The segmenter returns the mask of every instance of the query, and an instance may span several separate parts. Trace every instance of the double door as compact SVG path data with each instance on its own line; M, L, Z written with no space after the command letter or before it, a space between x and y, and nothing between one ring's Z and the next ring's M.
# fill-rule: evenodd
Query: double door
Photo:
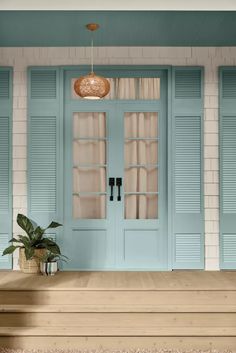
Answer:
M74 99L69 94L65 102L65 141L64 196L65 200L64 209L65 215L63 245L63 253L69 257L69 261L64 264L64 269L77 270L114 270L122 269L133 270L166 269L168 256L167 227L167 190L166 119L165 98L164 93L159 100L144 101L138 100L133 101L117 100L89 101ZM73 73L69 73L65 83L65 90L70 90Z

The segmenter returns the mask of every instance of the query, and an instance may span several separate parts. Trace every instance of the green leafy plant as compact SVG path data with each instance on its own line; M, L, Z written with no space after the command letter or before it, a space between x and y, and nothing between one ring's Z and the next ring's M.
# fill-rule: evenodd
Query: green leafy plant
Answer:
M63 261L67 261L68 258L65 255L52 253L51 251L46 251L46 252L41 258L40 256L40 261L43 262L55 262L60 260Z
M50 237L45 237L46 230L56 228L62 226L62 225L58 223L53 221L49 224L47 228L43 228L39 226L34 224L28 217L22 214L17 214L17 222L19 226L23 229L26 235L18 235L18 238L12 238L9 242L16 244L14 245L12 244L3 251L3 255L11 254L18 248L25 248L25 255L27 260L31 260L34 255L36 249L46 249L55 255L61 255L60 249L56 242L49 238Z

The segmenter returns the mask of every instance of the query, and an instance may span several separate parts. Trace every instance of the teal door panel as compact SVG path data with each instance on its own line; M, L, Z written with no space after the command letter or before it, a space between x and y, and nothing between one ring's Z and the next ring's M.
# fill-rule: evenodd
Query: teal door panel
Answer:
M166 136L167 130L166 83L164 75L162 79L161 90L161 99L157 101L108 100L96 101L89 101L77 99L71 96L71 79L82 73L69 71L65 75L65 99L64 130L65 146L64 150L65 162L65 170L64 175L65 181L64 192L65 206L64 223L63 252L71 259L62 266L66 270L74 270L78 269L89 270L117 270L121 269L134 270L152 270L168 268L167 234L167 166ZM156 114L158 121L158 127L159 135L155 142L158 146L158 183L157 190L148 194L141 192L143 198L156 197L158 204L158 215L150 219L128 219L125 215L125 198L131 194L125 191L125 145L126 141L124 120L127 113L151 113ZM106 185L105 190L80 192L76 196L73 189L73 168L82 168L82 165L74 165L73 145L75 137L72 132L75 128L73 121L77 113L82 114L100 113L104 115L106 120L106 135L102 139L106 145L106 160L102 161L102 167L106 168ZM87 219L75 216L73 208L73 198L78 197L81 201L84 194L94 197L102 197L106 205L103 217L92 218L92 209ZM115 184L113 190L113 200L110 200L111 190L109 183L109 178L115 178ZM116 184L117 178L121 178L122 182L120 189L120 200L118 200L119 189ZM90 167L90 156L82 160L87 162L86 167ZM98 136L93 132L93 140L97 143ZM95 207L95 201L90 203L91 207ZM83 136L84 140L89 140L88 136ZM96 164L95 168L101 167L101 165ZM139 193L134 197L140 197ZM94 189L91 184L90 190Z
M161 259L161 250L160 243L161 245L160 233L158 229L138 229L134 230L130 229L125 229L123 232L123 237L122 241L124 249L122 255L125 266L133 268L142 268L146 267L148 268L157 266L157 259Z
M101 229L96 228L92 229L90 225L87 229L72 229L70 236L66 240L66 249L70 249L69 254L70 259L68 263L68 267L70 270L83 269L83 270L96 268L105 269L111 266L111 261L108 257L112 255L109 252L109 241L108 236L109 236L107 228ZM65 265L65 270L67 267Z

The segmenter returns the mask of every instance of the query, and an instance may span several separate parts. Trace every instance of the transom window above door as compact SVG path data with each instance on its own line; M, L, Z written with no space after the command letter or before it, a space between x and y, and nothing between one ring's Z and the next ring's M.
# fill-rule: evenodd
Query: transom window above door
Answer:
M160 77L152 78L135 77L133 78L108 78L110 85L110 91L108 95L103 100L115 100L119 99L126 100L160 100ZM71 95L73 99L81 100L82 98L77 95L74 90L74 84L77 78L72 78L71 83Z

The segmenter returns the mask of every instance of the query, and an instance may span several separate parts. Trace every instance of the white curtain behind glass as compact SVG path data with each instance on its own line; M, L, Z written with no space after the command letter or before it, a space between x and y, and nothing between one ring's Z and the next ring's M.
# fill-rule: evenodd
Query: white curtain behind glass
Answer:
M160 78L108 78L111 88L109 94L104 99L115 99L122 100L120 99L129 100L156 100L160 99Z
M93 194L94 193L106 193L106 133L106 120L105 113L101 112L80 112L78 113L74 113L73 122L73 133L74 137L73 142L73 161L74 165L73 172L73 186L74 200L73 202L74 218L105 218L106 199L103 195Z
M157 113L153 112L154 113L126 113L125 116L125 169L125 191L130 193L135 192L144 194L138 195L126 195L125 200L125 217L129 219L136 219L157 218L157 195L153 194L146 195L145 193L158 192L157 186L158 184L157 166L158 160L158 141L154 138L157 138L157 127L158 123L157 118ZM137 141L133 138L138 138ZM140 141L139 138L143 138Z

